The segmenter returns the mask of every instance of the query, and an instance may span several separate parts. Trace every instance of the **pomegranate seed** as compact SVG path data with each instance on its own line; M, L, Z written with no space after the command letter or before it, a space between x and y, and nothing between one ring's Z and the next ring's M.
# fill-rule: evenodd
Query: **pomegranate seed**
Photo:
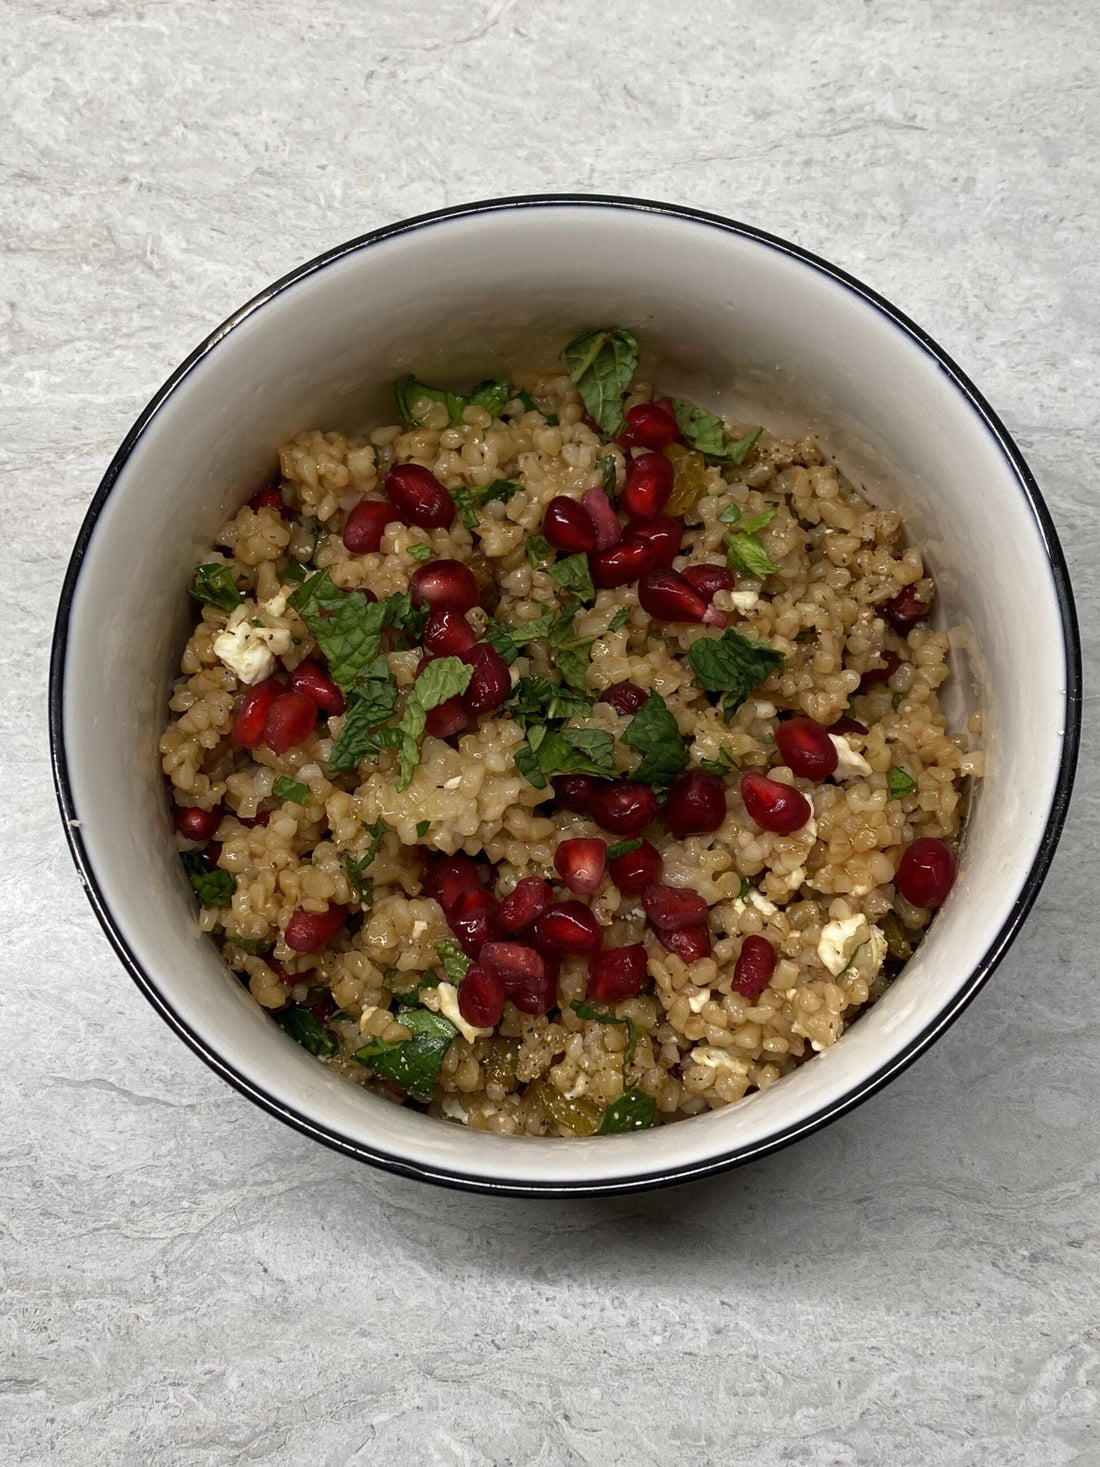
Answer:
M602 552L610 549L620 541L622 533L620 522L608 496L603 488L594 488L587 491L582 495L581 504L595 527L596 537L596 550Z
M602 946L602 929L590 909L578 901L565 901L553 905L537 919L534 930L536 940L540 948L557 955L585 955L596 951Z
M461 696L463 707L473 718L499 706L511 692L511 679L508 666L498 652L489 643L478 643L462 655L462 660L474 668L472 678L465 692Z
M260 811L255 816L247 818L239 815L237 817L240 824L245 827L250 829L258 827L266 828L269 824L271 811Z
M661 514L671 495L675 473L673 463L661 453L647 452L629 461L627 465L625 483L619 498L620 508L633 519L649 519Z
M283 518L287 518L287 509L278 486L268 485L256 491L248 500L248 507L256 514L263 508L273 509Z
M887 682L895 673L901 662L900 656L891 650L884 650L881 654L883 661L883 667L874 668L862 674L860 685L860 692L868 687Z
M222 843L218 842L211 842L201 854L207 863L208 869L212 870L218 867L223 847Z
M558 776L552 781L557 801L563 808L578 813L585 813L589 808L593 794L600 785L592 776L581 774Z
M476 643L476 634L464 614L453 606L445 605L432 610L425 623L422 639L425 650L433 656L460 656L471 649Z
M454 559L441 559L418 567L409 578L409 591L414 607L426 605L433 609L446 606L464 613L478 604L479 592L476 580L467 565Z
M624 426L618 434L618 442L626 449L637 447L653 450L658 450L668 446L680 436L680 430L673 411L662 402L637 404L626 412Z
M342 541L346 549L353 554L364 554L378 551L385 527L397 518L392 504L382 500L364 499L354 506L347 517L342 534Z
M465 729L470 724L470 715L463 706L461 695L456 695L433 707L427 712L425 724L426 733L437 739L445 739Z
M306 694L321 712L331 716L345 713L345 700L338 686L316 662L307 659L299 664L288 676L288 685L291 690Z
M630 681L623 681L605 689L598 700L609 704L618 712L624 716L634 716L646 703L648 696L646 692Z
M264 723L263 741L274 754L281 755L305 742L309 737L316 721L317 709L311 698L301 691L285 691L275 698L268 709Z
M264 724L268 710L276 698L286 691L285 685L277 677L270 677L253 686L245 695L234 721L231 731L231 737L239 745L246 748L258 748L263 741Z
M615 1004L636 996L648 978L648 955L643 944L639 942L624 947L607 949L593 955L589 962L586 995L589 999L608 1004Z
M771 779L751 769L742 776L740 790L746 810L752 820L763 829L782 835L789 834L805 826L812 813L811 806L803 794L793 787Z
M851 733L865 735L869 732L868 728L851 717L844 715L829 726L827 732L832 734L843 735Z
M565 886L575 894L590 894L595 892L602 883L606 866L607 844L600 838L572 838L560 842L555 851L554 864Z
M549 908L553 900L553 892L549 882L537 877L526 877L521 879L513 890L500 904L498 911L498 923L504 931L514 933L526 930Z
M662 885L653 885L646 888L642 895L642 904L651 925L661 933L705 925L708 917L708 907L704 898L693 890Z
M800 716L778 722L775 730L775 743L783 761L796 775L813 780L822 780L833 773L838 764L838 753L826 730L809 717Z
M665 806L664 817L672 834L679 840L691 835L709 833L719 828L726 816L726 799L722 782L715 774L699 769L693 769L679 776L670 787Z
M680 957L684 963L690 964L711 954L711 939L709 930L705 925L674 930L659 930L657 935L659 940L666 949Z
M639 582L638 595L642 608L652 616L666 621L694 623L702 622L723 626L728 622L725 614L710 605L693 585L681 574L671 568L656 568L646 573Z
M956 866L954 855L942 840L932 838L921 838L912 842L903 853L894 882L902 896L914 906L928 908L939 906L946 898L955 880Z
M651 843L643 840L636 849L611 858L609 862L609 871L612 879L621 892L638 894L657 882L662 870L662 857Z
M425 528L442 528L450 525L454 515L454 502L448 491L428 469L414 464L403 464L392 467L385 477L384 486L387 496L403 521Z
M282 983L288 987L291 987L300 980L299 975L290 973L282 962L270 955L266 955L263 960L271 969Z
M345 922L348 914L348 907L330 902L325 912L318 913L299 908L293 913L287 925L284 938L286 945L296 952L312 952L328 943Z
M619 835L628 837L638 835L655 818L658 808L656 796L647 785L631 781L624 781L600 788L593 795L590 806L591 817L605 829Z
M595 550L597 542L596 528L591 518L579 502L560 494L550 501L545 511L542 528L544 537L553 548L570 553L585 553Z
M528 978L505 981L506 995L519 1011L532 1015L546 1014L558 1001L559 960L551 956L540 960L543 971Z
M662 568L671 567L681 548L683 537L683 527L681 522L669 516L661 515L646 521L635 522L628 526L625 539L627 543L643 540L652 547L654 555L654 566Z
M930 603L923 602L917 597L915 589L912 585L908 585L882 607L883 613L897 632L904 637L919 622L927 617L930 611Z
M531 947L520 942L487 942L481 950L480 962L497 974L501 981L505 995L522 1011L534 1014L546 1012L552 1005L555 997L557 973L548 974L548 964L542 955Z
M602 439L604 437L603 430L591 415L586 410L582 415L582 421L587 428Z
M369 603L376 603L378 599L377 594L372 590L366 587L361 587L357 588L349 588L344 594L359 594Z
M608 589L621 587L635 581L655 565L654 549L647 540L638 538L624 540L610 549L589 555L589 568L594 586L598 589Z
M750 935L744 939L735 967L731 988L746 998L754 999L767 987L776 966L777 955L773 946L766 938L758 935Z
M482 888L480 869L472 858L464 854L433 858L426 866L422 878L422 889L425 895L436 900L447 916L460 895L466 892L480 892Z
M336 1004L330 991L324 990L316 993L316 997L312 997L307 1006L310 1012L319 1022L324 1023L337 1012Z
M504 987L498 975L480 962L470 966L462 979L458 992L458 1005L460 1013L467 1023L479 1028L493 1028L500 1020L505 999Z
M173 814L174 828L187 839L196 842L206 842L212 838L222 818L220 810L205 811L197 807L175 807Z
M448 922L460 945L469 956L477 957L484 943L496 940L500 934L496 914L498 905L495 897L485 889L463 891L457 896L449 910L445 910Z
M722 566L711 564L699 564L687 566L682 574L709 604L718 591L729 591L734 589L736 582L732 572Z

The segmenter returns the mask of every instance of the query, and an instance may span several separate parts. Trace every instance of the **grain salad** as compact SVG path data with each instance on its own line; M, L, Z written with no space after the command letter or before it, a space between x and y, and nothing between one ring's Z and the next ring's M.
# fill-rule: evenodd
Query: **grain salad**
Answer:
M347 1080L434 1116L496 1133L570 1137L638 1130L731 1104L830 1046L901 971L951 887L969 778L982 774L979 714L952 733L938 702L948 671L948 635L928 620L936 589L896 512L867 503L808 436L790 440L658 393L638 376L638 344L629 329L586 330L563 350L564 370L450 392L407 377L394 385L398 421L359 436L310 429L281 447L278 473L223 526L188 586L196 611L160 744L182 862L200 903L198 920L252 996L290 1036Z

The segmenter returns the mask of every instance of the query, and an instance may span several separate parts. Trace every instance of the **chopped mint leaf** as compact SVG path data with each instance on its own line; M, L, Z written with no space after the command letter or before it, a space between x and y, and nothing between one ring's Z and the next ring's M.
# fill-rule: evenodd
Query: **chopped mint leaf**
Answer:
M219 868L210 869L200 852L183 852L180 857L186 873L203 908L225 908L229 906L237 883L232 874Z
M689 762L689 757L675 719L660 693L651 692L645 704L631 720L622 736L622 742L638 749L642 754L642 761L631 775L632 779L659 787L667 787Z
M536 569L541 569L553 554L552 548L542 535L530 535L527 540L526 549L528 558L532 566Z
M330 1057L336 1053L338 1046L335 1039L307 1008L292 1004L273 1012L272 1017L289 1036L315 1056L325 1058Z
M692 645L688 654L695 676L696 684L707 691L729 694L723 704L723 714L727 721L750 693L774 672L783 669L785 662L784 656L763 643L729 629L718 639L702 638Z
M450 491L460 520L466 528L472 531L477 529L479 521L472 492L463 485Z
M756 535L742 532L729 532L726 537L727 564L730 568L747 576L763 580L769 575L778 571L780 567L772 561L764 547Z
M629 608L624 607L617 610L607 628L609 634L616 632L629 622L631 614Z
M905 695L901 692L894 692L891 699L891 705L892 711L897 711Z
M763 529L767 528L774 520L778 511L778 505L768 505L765 509L756 514L743 519L739 527L740 532L747 534L754 534Z
M901 768L895 765L888 771L887 780L888 796L892 799L902 799L912 793L917 787L917 782Z
M262 956L269 954L275 948L272 940L250 939L230 933L225 933L225 940L234 947L247 954Z
M282 573L284 580L300 584L306 579L308 573L307 569L301 562L291 559L287 564Z
M328 662L330 674L345 693L352 691L378 657L384 628L390 625L406 627L412 610L408 594L399 593L379 602L369 602L363 595L345 593L334 585L326 569L311 576L288 599L288 603L297 611Z
M423 838L429 831L431 824L430 818L416 822L416 830L417 838Z
M355 1052L355 1058L379 1078L397 1085L420 1099L430 1099L446 1055L458 1031L445 1017L422 1008L402 1008L396 1014L397 1020L410 1029L412 1038L397 1043L374 1039Z
M619 1098L606 1107L596 1134L600 1135L615 1134L650 1128L655 1123L656 1103L653 1097L638 1089L632 1088L624 1091Z
M460 487L451 491L459 512L459 516L466 528L473 530L479 525L478 509L491 500L506 502L524 486L513 480L498 479L484 487Z
M594 700L563 685L538 677L527 677L519 680L505 709L520 726L526 729L530 724L586 716L591 710Z
M714 760L700 760L700 766L709 772L723 777L733 771L740 771L740 766L725 745L718 750L718 758Z
M743 876L741 882L738 899L744 901L753 889L752 884L748 878Z
M613 456L609 455L597 460L596 467L602 474L602 487L609 497L613 496L616 488L617 480L616 462Z
M407 547L408 554L413 558L419 562L425 562L431 559L433 554L432 548L429 545L421 543L416 543Z
M196 566L188 594L199 603L212 605L226 612L232 612L244 599L242 593L238 590L229 567L216 562Z
M606 435L613 436L624 422L622 401L637 368L639 354L636 338L626 328L604 328L586 331L566 345L562 354L570 375L577 386L587 411Z
M567 727L554 731L545 725L534 725L528 729L528 745L516 753L515 764L537 789L545 788L548 778L566 773L588 773L611 780L618 775L613 762L614 738L604 730Z
M691 446L701 452L712 462L734 465L742 464L763 431L757 427L737 441L728 440L721 418L686 400L677 398L673 403L676 419L682 433Z
M472 404L483 407L493 417L499 417L505 405L512 395L508 383L503 381L494 381L490 379L478 384L473 390L469 399Z
M593 585L586 554L574 554L547 566L547 571L565 590L574 594L583 602L592 601L595 596L595 589Z
M735 502L732 502L721 511L718 517L718 521L722 523L738 523L741 519L741 511L739 507Z
M311 797L311 791L307 784L293 780L285 776L280 776L274 783L272 791L273 797L279 800L293 802L303 805L307 805Z
M438 940L435 946L446 977L456 986L460 984L472 962L456 941L448 938Z
M555 659L555 664L562 677L564 683L578 693L585 694L587 689L587 680L586 675L590 657L590 650L593 639L587 639L560 649Z
M410 689L400 721L395 727L380 729L370 735L369 744L372 750L388 746L397 747L400 775L395 789L399 792L407 787L420 760L420 741L425 729L427 714L431 709L466 690L473 675L473 668L457 657L442 657L429 663Z
M379 820L371 825L365 825L365 829L372 837L372 842L365 854L357 859L349 855L344 857L345 870L356 897L363 906L369 905L373 899L373 891L371 886L363 877L377 856L388 827L384 821Z
M610 861L639 849L643 842L640 837L612 843L607 850L607 860Z
M463 411L467 405L473 404L483 407L493 416L498 416L511 395L508 383L490 380L478 384L468 396L424 384L410 374L394 382L394 393L399 415L405 427L422 426L427 416L422 407L424 400L443 404L447 411L451 426L461 426L464 420Z
M554 612L547 612L525 623L506 626L494 621L489 621L483 636L510 666L515 661L521 649L534 639L547 637L554 626L556 619Z
M329 769L336 772L356 767L371 749L370 734L388 721L392 715L398 698L398 687L384 657L379 657L368 669L349 705L343 725L328 758Z
M526 411L542 412L530 393L526 389L518 388L515 392L515 396L522 404Z

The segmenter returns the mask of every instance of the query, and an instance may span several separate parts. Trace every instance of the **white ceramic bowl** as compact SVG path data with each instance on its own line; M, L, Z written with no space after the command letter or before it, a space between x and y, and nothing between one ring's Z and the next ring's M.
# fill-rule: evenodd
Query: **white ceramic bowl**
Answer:
M940 349L889 304L836 268L758 230L690 210L632 200L556 196L485 202L399 223L338 247L269 287L216 330L177 370L133 425L98 489L72 555L57 621L51 675L51 728L57 789L70 844L94 909L127 969L167 1022L214 1070L275 1116L348 1155L421 1178L498 1192L567 1195L635 1189L704 1175L778 1148L851 1108L905 1067L945 1029L991 973L1030 907L1050 860L1069 798L1079 725L1079 653L1069 582L1050 519L1021 455L980 395ZM546 353L584 325L626 323L637 330L663 386L760 414L770 427L806 420L820 426L839 462L876 500L897 506L938 581L940 619L963 629L956 654L955 713L980 698L989 768L966 828L958 883L903 977L834 1046L767 1090L726 1109L646 1133L574 1141L488 1136L401 1109L338 1079L285 1036L228 972L211 943L196 931L194 901L175 852L156 750L168 691L189 621L183 585L216 526L271 471L277 445L309 425L355 427L393 417L388 384L407 369L457 385Z

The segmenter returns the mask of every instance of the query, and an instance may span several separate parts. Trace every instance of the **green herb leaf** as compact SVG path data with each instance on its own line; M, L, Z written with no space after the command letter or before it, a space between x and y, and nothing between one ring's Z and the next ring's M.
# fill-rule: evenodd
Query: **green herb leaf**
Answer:
M732 502L722 510L718 516L718 521L722 523L738 523L741 519L741 511L739 507L735 502Z
M723 778L732 771L739 771L740 767L726 746L721 746L718 752L718 758L714 760L700 760L700 767Z
M608 633L612 633L616 632L629 622L631 613L628 608L624 607L617 610L608 626Z
M678 398L673 400L674 411L680 430L691 446L701 452L711 461L736 466L743 462L760 436L762 428L755 428L739 440L733 441L727 438L724 426L720 418L690 401Z
M674 717L660 693L652 692L643 706L631 720L621 737L622 742L638 749L642 754L642 761L630 777L636 781L665 788L688 765L689 757Z
M726 537L727 563L730 568L750 577L763 579L781 568L772 560L756 535L742 532L729 532Z
M614 495L617 482L617 475L616 462L613 456L609 455L597 460L596 467L602 474L602 487L609 497Z
M311 797L311 791L307 784L293 780L285 776L280 776L274 783L272 791L273 797L279 800L293 802L303 805L307 805Z
M549 611L525 623L509 626L493 621L489 622L483 635L510 666L522 648L532 641L549 635L556 621L555 613Z
M421 427L428 417L422 406L425 400L444 404L447 410L451 426L461 426L464 420L463 411L466 406L472 404L483 407L494 417L498 416L511 395L507 382L488 380L478 384L468 396L424 384L410 374L394 382L394 393L399 415L405 427Z
M614 738L604 730L567 727L554 731L544 725L535 725L528 730L528 745L516 753L515 764L537 789L545 788L548 778L561 774L586 773L611 779L617 775L613 759Z
M295 559L289 560L282 573L282 577L288 581L300 584L305 581L309 573L305 565Z
M559 650L554 662L562 677L563 682L579 694L586 694L587 686L587 670L590 658L590 650L593 639L587 639Z
M338 1047L336 1039L324 1027L309 1010L301 1006L292 1004L272 1013L272 1017L289 1036L315 1056L325 1058L330 1057L336 1053Z
M397 747L400 775L396 788L398 792L407 787L420 760L420 741L425 729L427 714L431 709L466 690L473 675L473 668L456 657L442 657L430 662L414 683L407 696L402 716L396 727L381 729L369 736L371 748Z
M897 711L905 695L901 692L894 692L891 698L891 705L892 711Z
M624 328L606 328L587 331L574 339L564 349L562 354L570 375L577 386L587 411L607 436L614 436L623 422L622 400L632 380L638 364L638 345L633 333Z
M577 692L563 684L556 684L538 676L519 679L505 710L525 730L531 723L540 723L586 716L593 706L593 698Z
M583 602L592 601L595 596L595 589L593 585L586 554L574 554L547 566L547 571L565 590L574 594Z
M723 713L727 721L750 693L774 672L785 668L784 656L765 644L729 628L719 639L702 638L692 645L688 654L695 676L696 684L709 692L729 693L723 704Z
M895 765L888 771L887 780L888 796L892 799L902 799L912 793L917 787L917 782L912 778L901 768Z
M232 874L219 868L209 869L203 856L197 852L183 852L180 858L193 888L203 908L224 908L229 906L236 887L236 881Z
M470 488L462 487L450 491L458 509L459 516L466 528L473 530L479 526L478 510L492 499L506 502L524 486L513 480L497 479L487 486Z
M466 528L472 531L477 529L479 522L472 491L463 486L450 490L460 520Z
M753 889L753 885L748 878L743 876L741 882L738 899L744 901Z
M271 940L250 939L226 932L225 939L229 944L247 954L263 956L269 954L274 949L274 944Z
M655 1124L656 1102L653 1097L637 1088L624 1090L623 1095L606 1107L596 1134L600 1135L615 1134L650 1128Z
M299 614L328 662L330 674L345 693L352 691L378 657L384 628L391 625L406 629L412 614L411 601L407 594L396 594L383 601L373 602L358 594L345 594L332 583L328 570L314 574L288 598L290 604Z
M359 685L358 694L350 703L341 731L332 748L328 761L329 769L335 772L356 767L371 749L371 734L389 720L396 706L398 695L398 686L388 667L385 657L379 657L369 668L366 676Z
M763 529L767 528L774 520L778 511L778 505L768 505L765 509L756 514L743 519L740 525L740 531L749 534L754 534Z
M417 838L423 838L429 831L431 824L430 818L416 822L416 830Z
M526 552L531 565L536 569L542 568L552 555L553 551L548 541L540 535L532 535L527 538Z
M369 883L365 881L364 875L377 856L388 828L385 822L381 819L372 824L363 826L374 839L365 854L357 859L349 855L344 857L344 866L354 892L362 905L369 905L373 898L373 891Z
M641 838L635 838L614 843L608 847L606 855L608 862L637 850L643 843Z
M375 1039L355 1052L355 1059L379 1077L399 1086L417 1098L428 1099L432 1094L446 1055L458 1031L446 1018L423 1008L400 1009L396 1018L413 1032L409 1040L394 1043Z
M408 545L407 549L408 553L411 557L419 562L425 562L431 559L433 554L432 548L429 545L421 543Z
M438 940L435 944L445 975L456 986L460 984L473 961L452 938Z
M628 1020L613 1015L604 1010L599 1009L583 1000L572 1000L570 1006L577 1015L583 1019L597 1022L617 1024L625 1024Z
M188 594L199 603L212 605L226 612L234 610L244 599L242 593L238 590L229 567L216 562L199 565L195 569L192 582L188 589Z
M504 381L494 381L490 379L478 384L472 391L469 401L473 404L482 407L494 417L499 417L505 405L512 395L508 383Z

